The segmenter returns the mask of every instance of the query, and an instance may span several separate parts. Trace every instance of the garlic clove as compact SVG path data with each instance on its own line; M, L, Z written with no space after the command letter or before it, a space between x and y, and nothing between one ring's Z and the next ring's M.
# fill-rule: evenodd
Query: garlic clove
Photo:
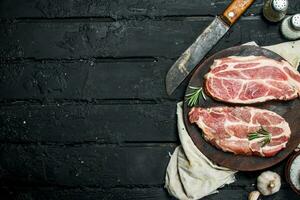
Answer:
M257 200L259 198L260 194L260 192L258 191L253 191L249 193L248 200Z
M257 187L261 194L267 196L265 195L270 195L275 193L278 192L281 186L281 181L280 177L277 173L270 171L264 171L257 179Z

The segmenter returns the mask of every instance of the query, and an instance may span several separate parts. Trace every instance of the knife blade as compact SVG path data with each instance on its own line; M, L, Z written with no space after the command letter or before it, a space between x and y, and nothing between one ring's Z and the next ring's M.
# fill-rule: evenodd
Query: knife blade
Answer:
M168 72L166 76L166 88L168 95L171 95L180 84L189 74L195 67L213 47L226 33L229 29L246 10L255 0L233 0L229 6L225 10L221 16L217 16L210 24L198 37L195 41L177 60L172 66Z

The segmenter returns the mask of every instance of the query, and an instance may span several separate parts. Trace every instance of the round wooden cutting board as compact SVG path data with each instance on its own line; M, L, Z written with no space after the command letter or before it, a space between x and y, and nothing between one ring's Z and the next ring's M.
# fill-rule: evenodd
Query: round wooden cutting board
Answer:
M233 153L225 152L216 148L209 143L205 141L201 135L201 131L196 124L191 124L188 119L188 114L190 110L185 100L184 107L184 119L187 130L194 143L200 151L215 163L228 168L243 171L252 171L264 169L274 165L278 163L284 159L296 148L300 141L300 98L289 101L273 101L257 104L252 104L252 106L269 110L281 115L289 124L292 132L291 137L286 148L274 156L269 158L265 158L256 156L252 156L234 155ZM219 52L210 57L197 67L189 82L189 86L203 87L204 76L210 69L210 67L215 59L231 56L248 56L252 55L257 56L263 56L277 60L283 60L283 58L274 52L261 48L253 46L237 46ZM207 99L206 101L202 98L200 98L199 106L202 107L225 106L234 106L231 104L225 103L214 100L207 95ZM190 89L187 88L186 94L190 93Z

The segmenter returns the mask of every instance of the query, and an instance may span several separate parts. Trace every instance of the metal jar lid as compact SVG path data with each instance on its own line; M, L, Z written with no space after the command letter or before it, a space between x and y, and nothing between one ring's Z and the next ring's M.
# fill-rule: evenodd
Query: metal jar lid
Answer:
M282 12L286 11L288 8L288 0L273 0L272 2L272 6L275 11Z
M296 14L292 16L290 20L290 22L293 28L298 31L300 30L300 14Z

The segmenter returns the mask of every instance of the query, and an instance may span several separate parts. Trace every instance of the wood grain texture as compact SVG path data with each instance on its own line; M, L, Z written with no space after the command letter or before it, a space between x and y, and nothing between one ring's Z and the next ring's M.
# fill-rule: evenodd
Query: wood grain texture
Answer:
M248 8L249 7L256 1L253 0L233 0L225 10L221 16L230 26L233 25Z
M128 61L125 60L117 61L108 60L107 62L94 60L70 61L46 61L42 62L36 61L24 61L0 63L0 96L2 100L17 99L85 99L148 99L153 100L158 99L169 98L166 93L164 79L169 67L173 64L173 60L166 60L162 59L158 60L148 59L136 60L132 59ZM174 96L173 100L180 100L179 96Z
M109 200L119 199L130 200L137 200L144 199L155 200L160 199L158 200L176 199L169 196L165 190L161 188L137 188L129 189L125 188L103 189L91 188L73 189L65 189L65 190L57 188L44 188L32 189L16 188L16 190L6 191L8 197L15 199L38 200L41 198L48 200L55 200L59 199L70 200L102 199ZM236 200L247 199L248 191L244 189L226 189L224 188L219 190L219 193L203 198L203 200L224 200L224 196L231 200ZM284 199L295 200L299 197L288 188L281 190L275 195L264 197L264 200L279 200Z
M0 133L0 141L4 142L9 141L15 143L36 143L40 142L45 143L59 143L64 144L85 143L111 143L118 144L126 142L178 142L175 111L176 113L176 103L170 103L123 105L114 104L108 105L102 105L76 104L66 105L57 103L56 105L26 105L2 106L0 113Z
M169 152L173 151L175 145L158 145L150 146L134 144L130 146L125 146L121 147L109 145L94 145L89 143L78 145L47 145L1 144L0 150L0 162L1 170L0 189L0 194L8 194L10 196L23 196L37 200L39 196L52 199L56 197L60 199L63 194L67 198L72 198L76 195L89 197L93 199L100 195L102 190L107 195L106 198L110 197L125 199L132 198L129 193L133 195L145 195L145 198L162 197L169 199L162 187L164 183L165 168L169 160ZM221 194L209 196L207 199L218 199L224 198L223 194L232 199L237 199L247 196L249 192L255 190L256 178L262 171L250 172L237 173L235 182L227 186L220 190ZM283 199L288 195L292 199L297 199L295 194L293 194L284 179L282 179L282 188L279 193L270 198ZM269 169L278 173L283 177L284 171L284 163L279 165L275 165ZM54 187L50 192L44 189ZM231 192L239 190L239 195ZM125 196L118 196L124 193Z
M136 145L132 147L116 147L112 145L81 145L67 146L45 145L27 145L1 144L0 150L1 181L8 185L30 185L34 186L53 185L72 187L87 186L108 188L123 185L130 185L134 186L145 185L162 185L164 180L165 171L169 158L169 152L173 151L175 145L161 145L150 146Z
M169 155L178 143L175 111L176 101L182 99L187 83L187 79L174 96L167 98L164 88L164 77L167 70L181 53L188 47L213 18L215 14L220 14L231 0L111 0L66 0L62 1L42 0L1 0L0 5L0 158L0 199L67 199L172 199L163 188L165 168L169 160ZM246 12L242 18L230 31L210 54L225 48L253 40L264 46L283 41L279 33L279 24L270 24L260 17L263 0L256 0L255 4ZM249 192L255 189L255 180L261 171L249 173L238 173L236 182L221 189L219 194L213 195L203 199L219 200L224 199L246 199ZM297 199L283 179L283 186L278 194L264 199ZM298 0L290 0L289 14L299 12L300 4ZM284 162L269 169L283 174Z
M5 184L10 187L21 186L29 186L33 187L44 186L85 187L98 187L107 189L120 186L133 188L138 187L161 187L164 183L165 169L170 158L168 153L173 153L176 144L131 144L120 146L115 145L81 144L74 145L14 144L7 143L0 146L1 185ZM254 189L257 176L263 171L257 171L253 172L239 172L236 176L237 181L226 187L228 189L234 189L240 187L250 191ZM282 163L268 169L278 173L284 177L284 164ZM289 187L283 178L282 182L283 188Z
M173 0L169 1L161 0L114 0L110 1L102 0L94 1L96 0L67 0L63 1L41 0L28 0L24 1L14 0L2 0L0 3L0 17L5 18L55 18L78 17L112 17L116 19L121 18L129 18L141 16L144 16L153 18L163 16L177 16L206 15L214 15L221 14L229 3L232 1L228 0ZM263 0L256 0L254 4L249 9L245 15L256 15L261 13L261 8L263 4ZM289 0L290 5L288 11L290 14L299 12L300 4L298 0Z
M154 21L150 20L138 21L134 20L111 22L101 22L85 20L83 22L76 20L64 21L61 23L52 23L41 21L20 21L4 22L0 24L0 55L1 59L27 58L44 59L42 58L59 59L101 58L135 57L159 57L176 59L195 39L214 18L209 17L207 18L190 18L190 21ZM268 24L260 17L248 17L240 20L225 36L213 50L216 51L253 40L262 45L269 45L285 41L279 34L279 25L274 25Z

